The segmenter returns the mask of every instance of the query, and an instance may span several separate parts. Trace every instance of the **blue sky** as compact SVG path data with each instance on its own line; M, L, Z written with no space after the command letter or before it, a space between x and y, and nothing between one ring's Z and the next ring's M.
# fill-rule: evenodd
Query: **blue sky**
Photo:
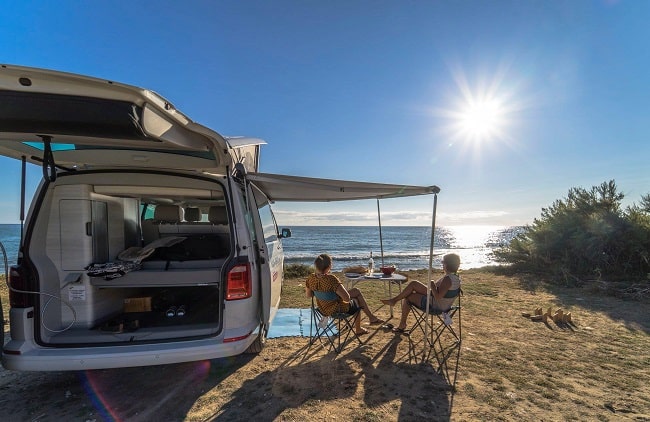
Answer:
M324 178L441 186L438 202L438 225L512 225L529 223L557 199L564 198L571 187L590 187L614 178L628 205L649 192L650 74L650 1L294 1L3 1L0 22L0 62L80 73L152 89L170 100L190 118L225 135L257 136L269 142L262 150L261 171ZM377 224L377 207L374 200L331 204L276 204L276 216L281 224ZM429 224L432 197L382 201L382 224ZM18 222L20 163L0 157L1 194L0 223ZM466 122L473 105L479 108L491 107L482 131L472 131ZM40 169L29 170L29 197L40 177Z

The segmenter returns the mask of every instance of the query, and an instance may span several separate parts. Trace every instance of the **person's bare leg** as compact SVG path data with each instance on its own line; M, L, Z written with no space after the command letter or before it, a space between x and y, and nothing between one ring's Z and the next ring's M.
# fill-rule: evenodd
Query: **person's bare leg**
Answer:
M396 296L392 298L386 299L381 299L381 302L387 305L393 306L401 300L406 298L415 293L422 295L427 295L427 286L423 284L416 280L412 280L404 289L401 293Z
M360 316L357 316L355 319L355 324L354 322L355 327L355 331L357 335L360 335L368 333L368 331L364 328L361 327L361 321Z
M402 309L400 321L397 329L402 331L406 329L406 324L407 320L411 307L415 303L419 303L423 295L415 293L404 299L402 305Z
M369 308L365 299L359 289L353 288L348 291L350 298L355 300L362 309L369 319L371 323L376 323L381 320L373 314Z

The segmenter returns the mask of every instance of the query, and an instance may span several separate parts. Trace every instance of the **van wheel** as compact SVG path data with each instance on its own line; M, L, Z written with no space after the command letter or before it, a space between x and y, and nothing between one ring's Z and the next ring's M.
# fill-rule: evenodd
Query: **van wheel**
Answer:
M257 354L261 352L265 345L266 341L266 327L261 327L259 334L253 343L246 349L245 353L250 354Z

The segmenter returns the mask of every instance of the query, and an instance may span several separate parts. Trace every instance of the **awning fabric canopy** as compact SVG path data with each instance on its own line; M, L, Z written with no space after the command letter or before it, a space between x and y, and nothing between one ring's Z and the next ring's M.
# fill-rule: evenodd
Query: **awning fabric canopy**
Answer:
M401 185L313 178L263 173L248 173L247 178L257 186L272 202L281 201L314 202L345 201L349 200L393 198L432 194L436 194L441 190L436 186L417 186Z
M248 173L247 178L266 195L269 201L324 202L369 199L377 199L380 240L382 251L382 263L383 261L383 244L381 226L381 217L379 207L379 199L404 197L430 194L434 195L431 231L431 239L429 257L429 267L427 277L431 281L432 273L432 263L437 205L437 195L440 191L439 186L414 186L325 179L262 173ZM431 283L427 283L427 309L429 309L431 293ZM424 342L423 357L426 352L427 342ZM427 325L425 325L425 339L427 336Z

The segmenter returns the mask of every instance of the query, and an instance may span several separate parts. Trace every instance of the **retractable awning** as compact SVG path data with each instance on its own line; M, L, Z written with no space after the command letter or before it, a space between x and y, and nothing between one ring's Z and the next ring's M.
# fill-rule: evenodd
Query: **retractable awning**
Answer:
M440 193L440 188L436 186L417 186L350 181L314 178L264 173L248 173L247 178L254 184L272 201L321 202L393 198L433 194Z
M437 195L440 191L439 186L417 186L376 183L313 178L263 173L248 173L247 178L266 195L269 201L324 202L369 199L377 199L377 205L381 248L382 266L383 264L383 241L381 221L381 214L379 206L379 199L404 197L434 194L432 217L428 272L427 279L432 280L432 268L437 206ZM430 281L427 285L427 309L429 309L431 297L431 285ZM423 356L426 352L426 342L424 342ZM425 338L428 336L427 328L425 324Z

